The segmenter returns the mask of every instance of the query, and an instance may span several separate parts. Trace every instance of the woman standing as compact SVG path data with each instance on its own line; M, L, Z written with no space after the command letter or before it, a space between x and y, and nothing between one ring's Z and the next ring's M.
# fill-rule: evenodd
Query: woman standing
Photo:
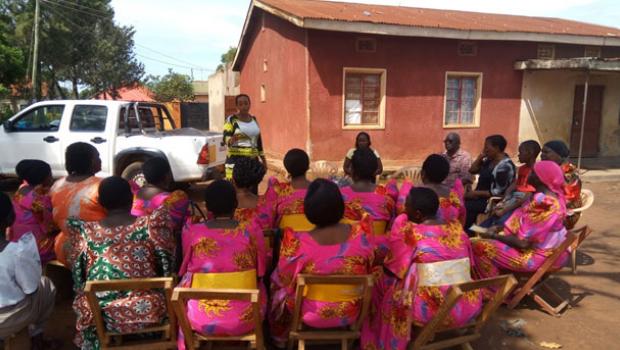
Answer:
M249 112L251 104L250 97L245 94L241 94L235 97L236 106L239 111L235 114L227 117L224 127L224 142L228 147L226 165L226 179L231 180L235 159L241 157L259 158L267 169L267 163L264 155L260 129L255 116L252 116Z

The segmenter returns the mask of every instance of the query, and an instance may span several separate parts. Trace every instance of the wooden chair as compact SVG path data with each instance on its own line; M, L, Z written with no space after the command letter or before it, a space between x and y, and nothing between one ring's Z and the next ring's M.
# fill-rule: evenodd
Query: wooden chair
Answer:
M373 275L328 275L324 276L316 275L300 274L297 278L297 283L292 325L288 343L288 349L291 350L296 339L298 343L298 350L305 350L305 342L314 341L325 343L334 343L339 342L343 350L349 349L349 343L360 337L360 330L362 323L367 316L371 299L371 292L373 284ZM361 307L359 315L356 321L346 329L305 329L302 319L301 311L305 287L319 284L326 285L324 284L351 285L361 287L360 293L361 303Z
M320 160L313 163L311 168L313 175L317 178L330 178L336 176L339 170L329 162L324 160Z
M121 280L88 281L84 290L85 294L94 317L97 333L102 349L113 349L124 350L175 349L177 345L176 340L177 329L176 318L170 302L174 280L171 276L164 278L125 279ZM148 290L151 289L162 289L166 298L168 319L168 323L166 324L145 328L140 330L128 333L122 333L112 332L107 330L104 322L100 305L96 295L98 292L109 291ZM135 334L153 333L162 332L161 338L153 340L143 340L127 342L123 345L123 336ZM116 344L112 344L114 339Z
M409 344L408 350L423 350L440 349L452 347L459 345L464 349L472 349L470 342L475 340L481 336L480 332L482 328L516 285L518 281L511 275L503 275L498 277L462 283L451 287L450 288L444 302L437 311L435 317L419 331L413 332L419 334ZM478 317L472 322L461 327L445 327L443 325L451 310L463 296L467 292L483 289L483 288L494 287L498 289L492 299L486 303ZM435 335L447 332L452 332L458 334L457 336L433 342Z
M588 209L593 205L595 197L592 191L587 189L581 189L581 207L567 210L567 215L572 216L577 214L582 213ZM577 273L577 267L576 263L577 251L579 247L583 241L592 232L589 228L585 231L580 231L583 227L579 230L579 236L576 242L570 247L572 248L571 255L571 263L573 275Z
M186 349L199 349L202 342L249 342L250 347L259 350L265 349L263 340L262 321L259 302L259 289L215 289L193 288L175 288L171 299L174 310L176 314L185 339ZM253 316L255 327L253 332L244 335L236 336L210 336L199 334L193 331L187 316L186 302L191 299L206 300L235 300L251 302L253 310Z
M516 294L508 301L508 308L512 309L516 307L525 296L528 296L542 308L546 312L553 316L560 317L563 309L570 306L569 301L560 296L547 284L549 276L558 269L552 271L552 267L561 256L578 238L578 230L573 230L567 233L567 236L563 243L555 249L551 255L546 259L539 269L532 273L516 273L519 283ZM540 292L545 292L556 303L555 307L550 304L548 300L544 299Z

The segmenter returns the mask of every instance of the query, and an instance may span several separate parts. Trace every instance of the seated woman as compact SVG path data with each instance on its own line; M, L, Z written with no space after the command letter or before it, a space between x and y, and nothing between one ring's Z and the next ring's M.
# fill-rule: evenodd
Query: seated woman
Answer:
M131 212L135 216L144 216L152 214L154 210L163 207L169 212L175 231L180 231L188 215L190 201L186 193L180 190L169 192L173 181L173 176L169 165L165 158L156 157L148 160L143 164L142 169L145 179L147 183L143 187L135 190L133 206Z
M454 182L454 186L450 189L443 184L449 173L450 169L450 165L447 159L443 156L436 154L432 154L426 158L423 164L421 172L423 187L430 188L438 195L440 203L438 214L439 218L446 222L457 220L463 224L465 223L466 215L464 196L465 191L461 180L457 178ZM397 213L401 214L405 212L405 203L411 189L414 187L411 181L405 180L401 186L399 193L397 204Z
M272 338L278 347L283 347L287 341L292 319L292 314L295 301L296 281L298 274L332 275L336 274L355 275L370 274L374 247L368 225L361 223L347 224L339 223L344 214L345 205L337 185L325 179L317 179L309 186L304 202L305 213L309 221L316 226L313 230L296 232L289 228L284 231L278 266L271 276L271 294L272 300L269 317ZM356 318L359 312L360 298L346 286L318 287L309 290L302 305L302 323L314 328L332 328L350 325Z
M13 197L13 205L15 209L16 219L12 227L12 234L9 240L16 242L26 233L31 232L35 237L42 264L45 264L55 258L54 247L54 237L59 231L53 220L51 198L49 195L49 189L53 182L50 165L45 162L40 160L21 160L16 167L16 172L18 176L23 182Z
M264 246L263 233L257 223L243 224L233 218L237 205L237 197L233 184L224 180L219 180L210 184L205 191L205 203L215 218L203 222L185 225L184 236L190 238L180 273L182 277L180 287L223 289L224 288L245 289L261 289L260 295L263 311L266 307L266 293L259 280L263 277L265 270L265 257L256 246ZM190 300L187 304L187 316L193 330L208 336L229 336L246 334L254 328L251 303L243 301L222 301ZM178 344L179 349L185 349L184 339L181 333ZM238 171L236 165L233 171Z
M502 135L490 135L485 140L483 150L473 163L470 169L470 173L475 174L479 174L478 182L475 190L465 193L466 217L465 227L467 231L476 222L478 215L484 213L488 201L490 197L495 196L503 197L506 191L515 178L516 168L509 156L505 152L507 141Z
M61 233L56 237L54 250L58 260L68 267L73 266L73 253L71 247L71 240L68 235L66 223L68 218L79 219L85 221L97 221L102 219L107 215L105 210L98 202L98 189L101 179L94 175L101 170L101 162L97 149L88 143L78 142L68 146L65 153L65 166L69 175L56 181L50 191L53 209L53 215L54 223L61 229Z
M256 158L246 157L238 157L233 162L234 165L232 178L232 182L235 188L238 206L235 211L235 219L242 223L246 224L254 220L258 221L258 223L263 230L271 229L273 222L273 205L272 201L267 201L265 196L260 196L254 193L254 191L262 181L266 172L265 166Z
M353 183L352 185L341 188L342 195L346 203L347 211L345 214L345 219L356 221L362 219L356 214L366 212L373 221L373 228L374 234L381 235L385 234L387 229L395 215L395 204L398 194L397 183L393 180L384 186L375 184L374 181L378 165L378 159L370 149L359 149L354 152L351 162L351 167Z
M451 285L471 280L472 251L469 239L458 221L444 222L438 217L439 200L433 189L418 187L411 190L406 202L406 213L396 217L388 242L390 253L384 265L384 273L374 287L371 311L363 326L361 340L363 349L405 349L409 341L412 325L423 326L433 318L444 299ZM478 290L466 294L452 310L446 325L456 327L464 325L473 320L481 310L482 296ZM389 348L382 344L390 344Z
M137 218L131 214L133 195L128 182L120 177L113 176L102 180L98 192L100 204L107 210L107 215L100 221L85 222L81 220L69 219L67 225L73 237L77 237L74 246L76 251L75 260L72 267L75 296L73 308L77 316L75 344L82 349L99 349L100 345L97 335L93 317L83 290L87 281L159 277L171 275L172 256L175 248L175 242L169 226L169 216L166 210L157 210L150 216ZM99 294L98 297L107 329L115 331L130 332L161 324L166 315L166 301L163 293L154 291L122 291Z
M541 159L552 161L560 166L564 174L565 183L564 188L564 192L566 203L566 207L568 210L578 208L582 206L581 195L582 182L581 181L576 166L571 163L568 158L570 154L569 148L567 147L565 143L559 140L554 140L544 144L541 155ZM565 222L566 228L570 230L575 226L580 217L580 213L575 213L572 215L566 217Z
M475 267L476 275L480 278L495 277L503 271L526 272L536 271L550 254L552 250L559 246L564 241L567 231L563 224L566 213L564 194L564 179L562 171L556 163L549 161L540 161L535 164L529 177L528 181L536 190L535 194L531 196L530 201L525 203L512 214L503 227L493 226L485 233L480 234L483 239L473 241L473 248L476 260ZM557 261L556 267L562 266L568 256L565 252L565 256Z
M289 175L290 181L284 182L280 182L275 177L269 178L268 188L265 196L273 199L274 203L275 217L273 226L282 229L289 227L296 231L309 231L314 227L306 218L304 212L303 201L310 183L306 176L309 167L310 161L306 152L300 149L291 149L286 154L283 161L284 166Z
M377 176L383 174L383 167L379 153L374 149L370 147L372 143L371 142L369 134L365 132L360 132L356 137L355 147L350 149L347 153L343 164L343 168L345 175L352 177L353 172L351 167L353 155L356 150L364 149L372 151L376 157L378 165L373 180L375 180Z

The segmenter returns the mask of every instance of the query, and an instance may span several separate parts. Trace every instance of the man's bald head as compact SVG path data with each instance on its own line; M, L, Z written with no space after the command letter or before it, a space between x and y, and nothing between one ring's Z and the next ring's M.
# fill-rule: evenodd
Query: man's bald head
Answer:
M449 132L446 136L444 140L444 144L445 148L448 153L449 154L453 154L457 152L459 150L461 141L460 139L460 135L459 134L454 132Z

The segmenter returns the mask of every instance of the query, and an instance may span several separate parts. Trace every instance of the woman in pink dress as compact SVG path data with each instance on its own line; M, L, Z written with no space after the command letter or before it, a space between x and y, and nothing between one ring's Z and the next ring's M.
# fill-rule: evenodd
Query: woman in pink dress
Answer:
M314 230L297 232L289 228L285 229L277 268L271 276L271 293L272 301L269 314L271 334L276 346L283 347L286 343L290 329L295 301L296 280L299 274L329 275L364 275L370 273L372 264L374 247L369 225L362 223L347 224L339 223L345 213L344 202L336 184L324 179L317 179L309 186L304 202L305 213L310 222L315 226ZM316 286L309 290L302 305L301 321L308 326L315 328L330 328L350 325L356 318L360 310L360 296L353 290L346 286L338 286L334 288Z
M42 264L49 262L55 258L54 247L54 237L59 231L53 220L52 205L49 189L53 182L50 165L45 162L40 160L29 160L21 160L16 167L16 172L18 176L23 182L13 197L13 204L15 211L16 219L11 229L11 234L10 241L17 242L25 233L32 232L36 240Z
M405 349L411 338L411 325L422 326L431 320L444 300L450 285L470 281L473 258L470 241L461 224L456 221L445 222L438 216L439 200L435 192L428 188L419 187L411 190L406 202L406 214L401 214L395 221L388 240L389 253L384 265L384 272L373 289L373 305L362 330L362 349ZM482 296L478 290L468 293L460 300L447 319L447 326L462 326L473 320L481 310Z
M149 215L156 209L163 207L168 211L174 227L175 231L180 231L188 215L190 201L186 193L180 190L172 191L169 190L173 182L173 176L169 165L166 159L158 157L147 160L143 165L142 168L146 183L142 188L134 188L135 195L131 213L135 216L145 216Z
M483 239L473 240L473 248L476 260L475 267L477 276L481 278L493 277L499 275L503 271L526 272L536 271L543 263L555 248L559 246L564 240L567 232L563 222L566 215L566 208L564 196L564 175L562 169L555 163L551 161L540 161L535 164L527 182L537 190L529 202L525 203L512 214L502 227L496 226L489 228L488 232L479 234ZM554 267L559 268L565 263L569 252L565 252Z
M263 313L266 307L266 293L261 280L264 275L266 266L264 252L257 247L264 246L263 233L257 222L243 223L233 218L237 205L237 198L235 190L230 181L218 180L209 185L205 191L205 202L214 218L204 222L186 225L184 229L184 237L190 238L188 244L180 272L182 276L180 287L223 289L259 289ZM229 336L246 334L254 328L251 303L243 301L203 300L190 300L187 304L187 316L193 330L208 336ZM186 349L182 332L179 338L178 349Z
M456 179L452 188L446 187L443 182L449 174L450 164L444 156L433 154L426 158L423 164L421 174L423 184L422 187L432 188L439 197L440 204L439 208L438 217L442 219L446 222L457 220L464 224L466 217L466 209L464 203L464 197L465 189L460 179ZM397 202L397 213L401 214L405 212L405 202L410 190L414 185L410 180L405 179L400 189Z
M272 228L273 222L273 199L268 200L265 195L261 196L254 193L254 191L262 181L266 172L266 168L258 159L249 157L238 157L233 162L234 166L233 170L232 181L236 191L238 206L235 212L235 219L243 223L248 223L251 221L257 221L262 230L268 230Z
M304 212L303 201L310 183L306 176L309 166L309 158L305 151L298 149L291 149L286 154L283 161L285 167L289 175L290 181L285 182L279 181L274 177L270 178L269 181L266 196L273 199L275 212L274 227L282 229L289 227L296 231L310 231L314 227L306 218Z
M366 212L373 221L373 230L375 235L384 235L387 231L395 215L395 203L398 192L397 186L395 181L391 181L386 186L374 184L378 164L378 160L375 154L370 149L359 149L354 152L351 161L351 169L353 181L352 185L340 188L346 204L347 210L344 218L355 221L361 219L354 213Z

